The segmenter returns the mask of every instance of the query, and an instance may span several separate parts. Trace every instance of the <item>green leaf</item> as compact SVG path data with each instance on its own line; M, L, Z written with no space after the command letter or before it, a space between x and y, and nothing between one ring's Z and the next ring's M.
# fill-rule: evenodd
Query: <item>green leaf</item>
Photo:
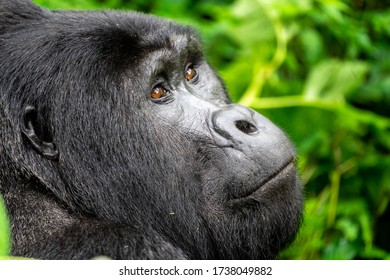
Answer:
M340 238L342 239L332 241L332 243L330 243L326 246L323 255L324 253L324 259L333 260L350 260L354 258L357 255L359 248L353 244L349 242L344 238Z
M353 221L350 219L345 218L341 218L337 221L336 228L338 229L342 232L344 237L346 237L348 241L355 241L358 237L359 232L359 228L357 224Z
M7 218L3 200L1 196L0 197L0 256L5 256L9 254L10 250L10 235L8 218Z
M357 61L352 61L346 62L333 59L329 60L326 60L318 64L311 72L304 88L303 95L309 100L324 99L328 101L339 102L345 102L345 96L362 84L364 80L364 77L368 70L368 65L365 63Z

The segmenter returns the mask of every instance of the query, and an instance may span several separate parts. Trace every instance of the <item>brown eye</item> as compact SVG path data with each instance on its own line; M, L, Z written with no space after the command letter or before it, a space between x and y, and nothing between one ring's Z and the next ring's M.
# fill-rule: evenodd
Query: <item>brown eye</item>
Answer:
M155 86L152 91L151 94L151 98L154 99L159 99L165 96L166 95L166 91L165 88L160 85L159 86Z
M196 75L197 73L193 67L188 67L188 68L185 73L185 77L187 81L189 81L193 79Z

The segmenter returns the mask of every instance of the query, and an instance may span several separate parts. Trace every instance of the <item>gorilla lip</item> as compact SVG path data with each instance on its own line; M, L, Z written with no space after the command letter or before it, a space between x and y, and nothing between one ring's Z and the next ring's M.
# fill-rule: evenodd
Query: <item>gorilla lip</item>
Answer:
M243 199L248 199L261 192L263 192L267 189L273 186L273 182L280 176L282 176L292 171L295 167L295 157L291 160L286 162L286 164L282 165L280 169L279 169L267 179L259 185L258 185L253 189L247 192L240 197L238 197L231 199L232 203L240 201Z

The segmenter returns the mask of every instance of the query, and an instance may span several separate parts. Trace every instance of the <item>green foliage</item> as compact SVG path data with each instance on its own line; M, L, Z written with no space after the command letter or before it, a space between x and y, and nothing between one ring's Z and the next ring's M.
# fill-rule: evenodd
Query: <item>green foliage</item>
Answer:
M48 0L34 1L50 8L81 8L85 9L108 8L133 9L152 13L196 26L202 32L210 62L221 72L235 101L252 107L269 117L286 131L296 144L300 157L299 164L306 195L305 220L299 236L293 246L283 253L282 258L307 259L390 259L390 229L387 224L390 218L390 77L390 50L388 46L390 34L390 9L380 0L367 1L349 0L220 0L206 1L184 0L174 1L77 0L70 1Z
M6 212L4 206L3 200L0 194L0 259L3 257L8 255L10 251L10 240L9 225L8 220L6 216Z

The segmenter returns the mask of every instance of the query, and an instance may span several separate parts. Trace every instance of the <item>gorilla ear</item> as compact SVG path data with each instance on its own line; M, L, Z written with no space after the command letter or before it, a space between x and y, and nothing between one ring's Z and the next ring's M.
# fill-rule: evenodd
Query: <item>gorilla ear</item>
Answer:
M25 109L20 123L22 132L34 149L40 154L46 158L50 160L58 160L59 156L59 152L54 143L45 141L44 140L43 126L39 124L38 115L35 107L31 106L27 106Z

